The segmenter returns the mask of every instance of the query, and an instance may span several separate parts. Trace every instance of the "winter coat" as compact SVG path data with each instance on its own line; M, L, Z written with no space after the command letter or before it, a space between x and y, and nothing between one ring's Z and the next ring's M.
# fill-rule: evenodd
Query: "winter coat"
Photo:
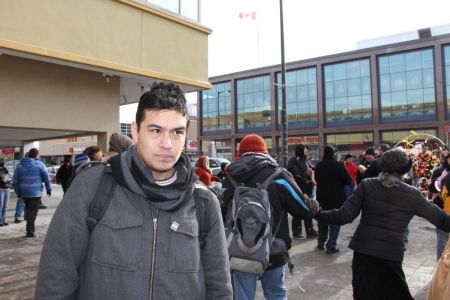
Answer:
M381 172L381 156L380 156L371 162L364 174L364 178L373 178L378 176Z
M357 173L358 173L357 167L355 163L351 162L349 162L345 161L344 163L347 170L352 179L352 182L356 182Z
M41 197L43 190L43 182L45 185L47 193L50 193L52 189L51 184L51 180L47 170L44 164L40 160L36 160L32 158L25 158L21 160L14 173L13 180L13 187L16 194L21 197Z
M201 250L199 243L200 229L196 214L195 203L192 194L195 175L187 157L183 154L175 166L177 180L169 186L158 186L151 175L151 171L145 166L137 153L136 146L132 146L129 150L111 159L110 163L118 184L112 195L111 202L102 219L90 234L86 222L90 205L97 191L104 169L104 165L97 165L77 174L54 215L45 240L41 257L36 287L36 299L183 299L232 299L232 294L227 249L218 201L209 192L210 200L206 202L204 216L205 244ZM146 174L138 177L142 170L147 170ZM143 178L147 179L145 186L141 185Z
M203 182L206 186L210 186L211 184L211 169L209 168L209 164L207 159L205 156L201 156L198 160L198 165L195 171L196 174L201 182Z
M301 155L296 157L292 157L288 162L287 169L293 176L296 182L302 191L311 197L314 186L312 182L313 170L311 166L304 155Z
M291 242L287 214L288 213L295 217L304 218L314 216L318 210L318 203L300 191L298 186L290 173L285 170L269 185L268 189L269 197L269 201L273 210L273 224L278 224L281 218L280 226L275 236L285 241L287 251L291 248ZM232 202L234 191L234 187L230 180L230 175L236 182L243 183L249 187L256 187L256 183L261 183L273 173L278 165L270 156L258 153L246 153L237 160L234 161L227 167L228 175L223 184L224 213L226 214ZM288 253L281 255L270 255L269 269L277 268L287 263L289 259ZM274 232L276 226L272 226Z
M74 168L72 165L66 166L64 163L58 170L57 174L56 175L56 180L59 185L60 183L62 187L64 192L68 189L71 179L73 175Z
M324 159L317 164L315 170L315 179L317 184L316 197L323 209L332 209L340 207L346 199L346 195L344 186L352 184L352 180L346 168L342 162L338 162L332 157L328 158L324 157Z
M11 186L12 179L7 168L1 167L0 168L0 189L9 189Z
M403 182L389 188L382 185L378 178L363 179L355 191L343 205L340 209L322 211L317 217L319 222L338 224L346 224L352 222L361 213L360 222L348 246L355 251L368 255L394 261L403 261L404 251L403 233L411 219L416 215L426 219L443 231L450 231L450 216L435 205L426 200L418 189Z

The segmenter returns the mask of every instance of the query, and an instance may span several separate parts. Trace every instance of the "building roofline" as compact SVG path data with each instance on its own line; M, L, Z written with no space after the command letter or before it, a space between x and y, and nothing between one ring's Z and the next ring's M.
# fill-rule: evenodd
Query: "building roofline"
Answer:
M438 40L448 39L450 44L450 34L443 34L430 37L418 39L383 45L367 48L354 50L317 57L294 61L286 63L286 67L298 66L299 64L306 65L310 64L315 65L319 61L331 61L346 56L350 57L359 55L363 57L366 52L368 56L373 52L383 51L387 54L392 51L387 52L384 50L412 45L415 45L419 43L432 43ZM229 78L244 76L245 77L246 75L251 76L256 75L256 73L265 73L273 71L275 69L279 69L281 64L277 64L273 65L257 68L249 69L231 73L210 77L209 79L210 83L226 81Z

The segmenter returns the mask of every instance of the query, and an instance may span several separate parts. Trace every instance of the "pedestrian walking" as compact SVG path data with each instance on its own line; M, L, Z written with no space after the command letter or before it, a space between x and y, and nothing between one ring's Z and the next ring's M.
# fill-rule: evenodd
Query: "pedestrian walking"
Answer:
M63 163L58 170L56 174L56 183L61 185L64 193L66 193L67 190L70 184L70 182L73 172L73 166L70 157L66 157Z
M161 299L181 300L196 299L232 299L230 272L223 224L217 199L203 184L196 183L196 176L188 158L182 151L185 144L189 117L184 94L179 87L172 83L154 83L150 90L141 96L136 113L136 120L132 125L132 133L135 144L126 151L111 158L108 166L97 164L77 174L55 213L48 230L41 256L36 285L36 300L49 299ZM102 207L103 215L92 214L89 208L101 197L110 204Z
M52 190L50 177L44 164L39 159L39 150L33 147L29 152L28 156L20 161L14 173L13 180L13 184L14 190L18 198L22 198L24 200L26 213L26 238L34 238L38 236L35 232L35 222L41 202L41 199L43 191L43 184L45 184L46 192L49 197L51 196L51 192Z
M6 166L6 161L2 158L0 158L0 226L5 226L9 225L6 220L7 214L6 216L10 195L10 189L12 180L8 170Z
M320 212L317 217L320 223L339 224L348 224L361 214L361 220L351 240L349 246L354 252L352 267L353 278L352 282L354 299L360 300L373 299L413 299L408 288L402 266L405 248L403 238L404 230L412 218L416 215L426 219L441 230L450 231L450 216L426 199L418 189L403 182L402 175L408 172L412 165L411 161L403 151L395 149L387 152L380 159L382 173L376 178L370 178L362 180L355 192L343 205L340 209L329 210Z

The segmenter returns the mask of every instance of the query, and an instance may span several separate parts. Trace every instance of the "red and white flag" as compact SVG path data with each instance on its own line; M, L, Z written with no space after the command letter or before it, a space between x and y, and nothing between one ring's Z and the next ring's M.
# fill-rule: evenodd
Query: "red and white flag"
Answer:
M240 12L239 14L239 18L244 19L249 19L256 20L256 11L253 11L249 12Z

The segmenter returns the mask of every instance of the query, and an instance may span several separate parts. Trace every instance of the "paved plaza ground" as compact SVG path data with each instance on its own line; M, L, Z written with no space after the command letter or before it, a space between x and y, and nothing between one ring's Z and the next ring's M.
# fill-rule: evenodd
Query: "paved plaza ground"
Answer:
M352 223L342 227L338 242L341 252L336 254L328 254L316 249L317 241L312 239L300 240L295 240L290 253L295 267L293 275L287 273L286 282L290 299L313 300L341 300L352 299L351 276L351 264L353 252L347 246L358 222L358 218ZM44 197L44 202L49 208L39 211L36 223L37 232L40 236L35 239L25 239L25 223L15 224L13 219L16 200L14 192L11 196L8 212L8 221L11 225L4 227L0 227L0 299L10 300L19 299L33 299L37 268L43 241L50 221L56 208L62 197L62 191L59 185L55 185L51 197ZM436 238L434 227L423 219L415 217L410 225L410 240L408 244L403 265L411 293L416 300L426 300L427 286L436 264L435 254L436 244ZM264 299L260 288L258 288L257 299ZM305 292L300 291L297 284L303 288Z

